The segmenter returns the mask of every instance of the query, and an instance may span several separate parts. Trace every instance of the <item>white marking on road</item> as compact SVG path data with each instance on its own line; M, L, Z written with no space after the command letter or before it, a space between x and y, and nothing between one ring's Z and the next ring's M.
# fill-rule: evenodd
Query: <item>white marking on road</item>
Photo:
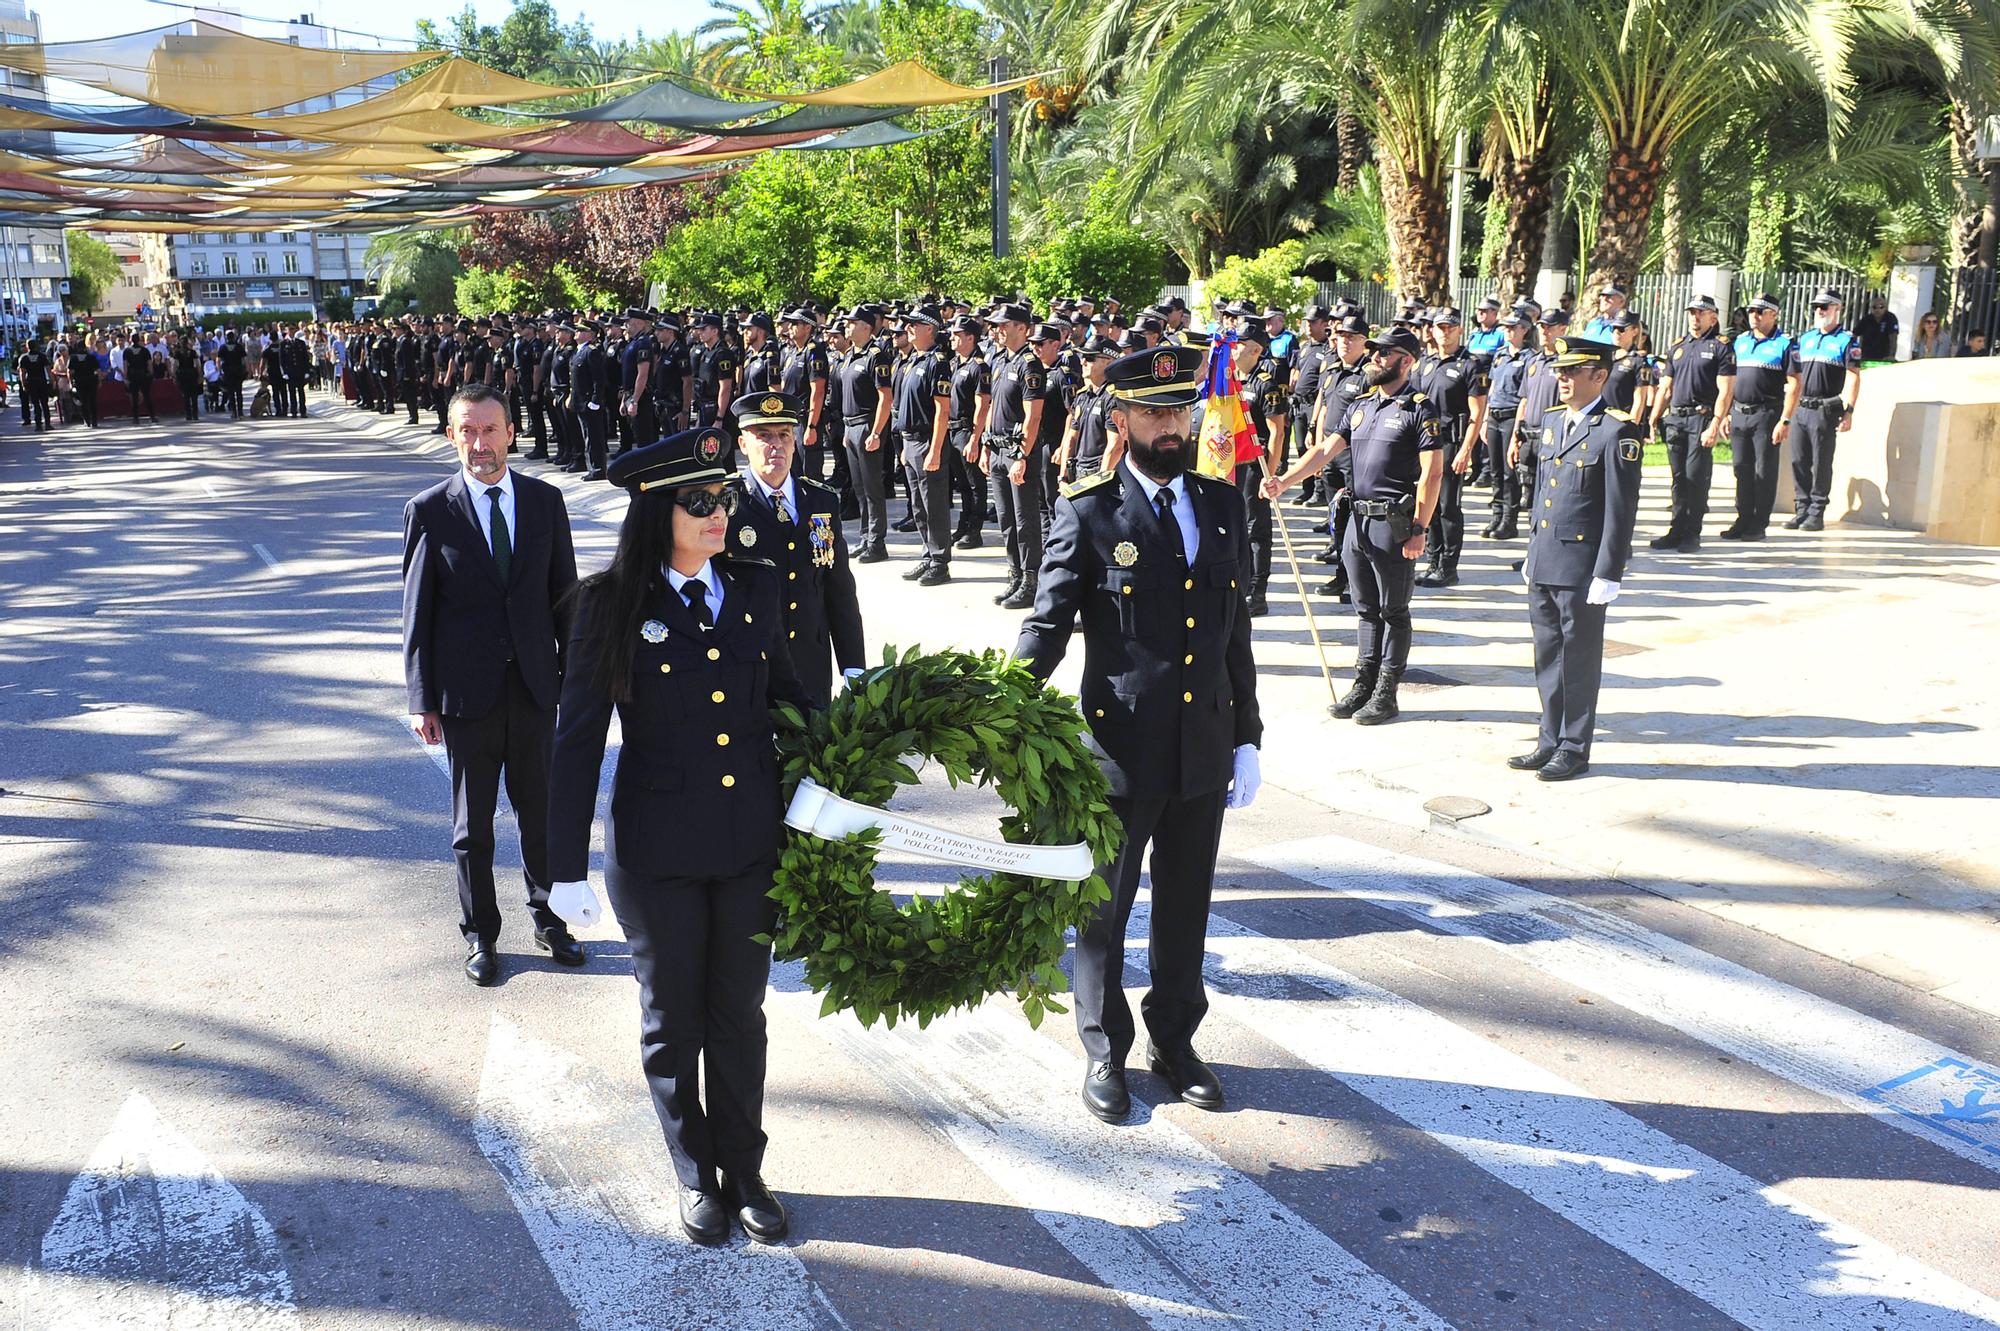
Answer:
M282 574L283 570L281 564L263 544L253 544L253 550L274 573Z
M293 1288L278 1238L263 1214L221 1176L189 1141L163 1120L145 1094L134 1092L71 1186L42 1241L39 1266L29 1272L20 1315L23 1331L110 1331L139 1328L179 1331L278 1331L298 1325Z
M202 487L211 499L221 500L223 496L208 479L202 478L200 482Z
M1038 1222L1136 1314L1161 1331L1191 1331L1233 1321L1251 1327L1445 1330L1445 1322L1159 1114L1115 1129L1092 1121L1077 1098L1085 1065L1047 1038L1033 1033L1005 998L933 1021L927 1029L864 1030L849 1014L818 1020L819 998L803 990L802 967L782 967L770 1003L798 1018L875 1075L1008 1194L1033 1211Z
M574 1055L540 1042L497 1014L492 1022L473 1131L481 1149L493 1165L557 1284L574 1309L580 1331L654 1331L669 1323L679 1331L811 1331L834 1324L794 1251L754 1244L739 1236L726 1248L704 1248L686 1239L678 1223L678 1186L635 1067L627 1085L611 1086Z
M1335 835L1252 849L1242 858L1455 935L1478 939L1557 979L1596 994L1860 1113L1896 1127L1993 1171L2000 1172L2000 1118L1973 1124L1949 1118L1946 1110L1921 1114L1898 1111L1891 1091L1878 1100L1867 1093L1946 1059L1978 1063L1939 1044L1775 980L1602 910L1452 866L1394 853Z
M1334 1077L1563 1218L1627 1254L1754 1331L1879 1327L1887 1304L1901 1328L2000 1327L2000 1303L1943 1275L1856 1229L1689 1147L1538 1065L1406 1000L1282 943L1212 916L1205 973L1220 997L1215 1010ZM1129 946L1144 949L1150 908L1142 901L1133 912ZM1325 997L1299 995L1300 984Z

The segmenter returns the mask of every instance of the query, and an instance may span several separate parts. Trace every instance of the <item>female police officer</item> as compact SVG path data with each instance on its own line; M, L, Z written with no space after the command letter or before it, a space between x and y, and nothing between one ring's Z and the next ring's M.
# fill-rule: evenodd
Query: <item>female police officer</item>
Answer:
M597 915L586 877L591 823L608 722L615 706L624 733L606 828L606 885L640 984L642 1064L680 1183L682 1225L696 1242L717 1243L729 1235L731 1206L751 1238L772 1243L787 1233L787 1213L759 1177L767 1137L760 1128L767 1047L762 1005L769 975L770 947L754 940L774 925L770 891L782 830L771 708L780 702L809 707L783 646L776 581L765 560L720 558L737 492L725 489L729 445L721 430L691 430L619 455L609 476L631 496L611 566L582 582L558 719L551 779L550 860L556 910L584 924ZM697 1090L705 1069L706 1106Z

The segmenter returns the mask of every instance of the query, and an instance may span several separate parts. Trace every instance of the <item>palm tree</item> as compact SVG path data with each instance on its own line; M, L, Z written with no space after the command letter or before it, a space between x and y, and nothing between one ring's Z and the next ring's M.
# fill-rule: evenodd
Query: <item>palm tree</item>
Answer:
M1955 185L1958 205L1951 232L1954 266L1992 268L2000 256L2000 160L1980 158L1975 144L1982 125L2000 109L2000 0L1902 0L1898 16L1913 43L1927 58L1928 71L1948 100L1950 137L1957 171Z
M1495 263L1498 293L1504 301L1529 294L1540 259L1552 209L1556 145L1556 75L1541 34L1519 26L1499 28L1487 24L1482 74L1472 82L1470 115L1484 124L1482 172L1493 182L1495 211L1506 220Z
M1587 283L1628 282L1637 276L1647 243L1657 194L1674 150L1743 100L1746 90L1816 88L1828 108L1829 123L1840 128L1853 86L1848 59L1863 20L1861 7L1844 0L1505 0L1493 14L1492 31L1519 25L1556 36L1546 48L1566 77L1567 88L1590 112L1607 153ZM1717 78L1716 61L1726 55L1731 76Z
M706 77L717 82L732 82L743 67L755 64L775 44L786 40L807 44L816 38L819 16L828 6L821 0L747 0L743 3L711 0L716 15L696 27L692 35L700 50L701 69Z

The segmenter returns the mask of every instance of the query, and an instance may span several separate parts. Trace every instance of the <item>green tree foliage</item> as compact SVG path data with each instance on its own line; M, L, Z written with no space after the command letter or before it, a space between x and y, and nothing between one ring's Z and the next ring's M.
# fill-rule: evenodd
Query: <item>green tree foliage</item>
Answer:
M1163 252L1160 242L1124 221L1115 206L1119 182L1115 172L1105 172L1086 199L1080 218L1051 217L1043 232L1046 239L1026 259L1025 290L1041 306L1068 294L1113 295L1129 308L1140 309L1158 297L1162 278Z
M379 234L372 239L365 261L384 299L399 298L406 306L429 313L449 310L456 299L457 283L466 270L457 254L464 237L461 231L410 229Z
M100 307L121 276L121 264L107 244L87 232L75 231L67 236L69 258L70 308L81 313L92 313Z
M561 83L574 78L578 69L590 64L596 52L592 29L586 20L565 27L560 21L550 0L514 0L513 8L499 25L481 23L477 12L470 4L440 25L428 18L418 18L416 26L420 44L452 49L456 54L520 78Z
M1210 298L1231 301L1244 300L1262 309L1274 307L1284 310L1292 323L1302 322L1304 310L1313 298L1317 286L1300 274L1306 250L1300 241L1292 240L1278 244L1250 257L1233 257L1225 261L1207 281L1205 291Z
M511 311L542 304L546 289L540 288L517 270L495 270L472 268L461 274L456 281L455 293L456 307L460 313L474 317L500 311Z

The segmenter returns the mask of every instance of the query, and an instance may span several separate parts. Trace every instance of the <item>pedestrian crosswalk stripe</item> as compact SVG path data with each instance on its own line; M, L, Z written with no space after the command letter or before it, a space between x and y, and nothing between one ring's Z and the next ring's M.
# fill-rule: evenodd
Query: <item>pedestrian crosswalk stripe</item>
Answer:
M1085 1065L1048 1038L1034 1033L1004 997L916 1028L865 1030L847 1014L818 1020L818 1000L803 990L798 966L780 967L770 1003L802 1021L876 1076L1009 1195L1033 1210L1036 1220L1135 1313L1159 1331L1210 1331L1220 1323L1259 1328L1324 1328L1328 1331L1445 1331L1446 1323L1161 1115L1135 1105L1135 1122L1112 1129L1089 1118L1079 1099Z
M1887 1305L1901 1328L1971 1329L2000 1325L2000 1304L1867 1235L1670 1137L1564 1079L1412 1002L1224 918L1211 917L1205 973L1216 995L1215 1014L1241 1024L1388 1110L1495 1177L1755 1331L1878 1327ZM1148 935L1149 907L1142 901L1133 911L1129 938L1141 950ZM1718 1260L1718 1236L1727 1236L1727 1260ZM1300 983L1318 992L1310 998L1296 993Z
M1979 1068L1978 1060L1594 907L1442 864L1331 835L1246 850L1242 858L1444 932L1485 941L1513 959L1685 1034L1852 1110L1889 1124L1995 1172L2000 1172L2000 1115L1956 1119L1914 1072L1940 1066Z

